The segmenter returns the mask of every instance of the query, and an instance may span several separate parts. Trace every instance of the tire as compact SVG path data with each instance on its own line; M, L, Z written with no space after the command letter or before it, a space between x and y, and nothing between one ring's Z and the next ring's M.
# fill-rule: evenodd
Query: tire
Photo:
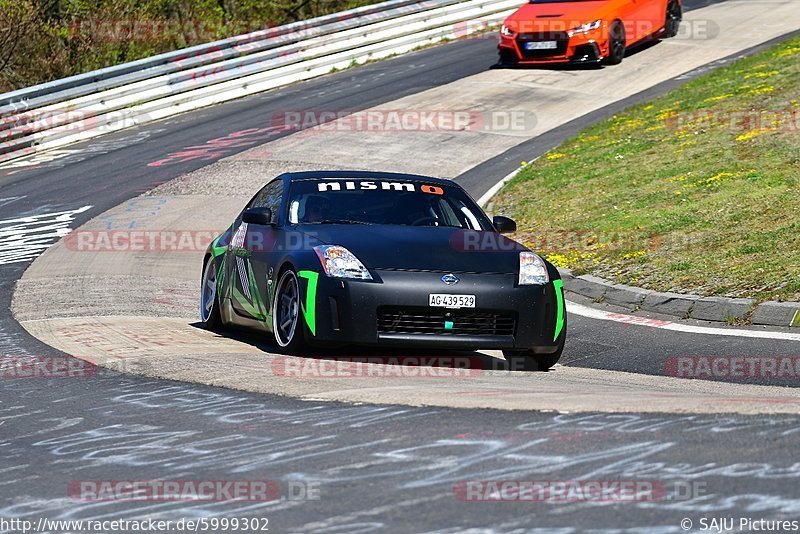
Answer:
M678 35L680 26L682 19L682 8L680 4L677 0L670 0L667 6L663 36L667 38L671 38Z
M537 354L530 351L508 351L504 350L503 353L508 365L508 369L514 371L523 371L527 372L546 371L553 367L560 359L564 347L562 343L554 354Z
M518 65L518 59L514 53L504 48L499 50L499 56L497 66L500 67L512 67Z
M554 353L546 354L538 354L528 350L504 350L503 354L507 362L509 370L516 371L534 372L539 371L546 371L553 367L561 358L564 348L566 336L567 324L565 315L563 328L558 341L558 348Z
M306 348L304 324L301 317L299 281L295 272L290 268L282 272L276 287L272 310L273 330L276 344L287 353L294 354L301 354Z
M220 307L217 289L216 266L213 258L208 256L204 264L201 285L200 308L200 316L203 327L209 330L214 331L220 330L223 327L220 312Z
M608 65L617 65L621 63L625 56L626 48L626 38L625 29L622 23L618 21L612 25L610 30L609 43L609 51L604 63Z

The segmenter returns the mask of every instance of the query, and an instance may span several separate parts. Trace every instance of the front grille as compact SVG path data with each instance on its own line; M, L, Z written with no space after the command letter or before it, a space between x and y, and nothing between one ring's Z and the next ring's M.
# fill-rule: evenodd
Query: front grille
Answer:
M522 33L517 36L517 42L523 57L530 58L543 58L564 56L567 50L569 41L569 36L563 32L538 32L534 33ZM557 45L557 49L533 50L526 50L525 45L526 42L540 42L543 41L556 41Z
M463 336L511 336L515 334L516 320L515 314L510 312L492 312L473 310L440 310L428 308L412 308L382 307L378 309L377 322L378 333L425 334Z

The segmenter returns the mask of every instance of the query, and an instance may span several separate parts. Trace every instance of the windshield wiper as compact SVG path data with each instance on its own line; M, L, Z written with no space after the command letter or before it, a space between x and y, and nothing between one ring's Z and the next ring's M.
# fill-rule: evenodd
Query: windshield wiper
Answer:
M375 223L363 221L347 219L327 219L320 221L316 224L357 224L370 225Z

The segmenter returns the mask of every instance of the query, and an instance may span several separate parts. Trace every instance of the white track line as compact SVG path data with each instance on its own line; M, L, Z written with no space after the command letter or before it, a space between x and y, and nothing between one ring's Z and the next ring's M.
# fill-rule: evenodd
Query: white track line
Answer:
M800 341L800 334L766 331L756 331L737 329L705 327L646 318L600 310L576 303L568 301L567 312L588 318L674 331L695 334L715 335L793 341Z

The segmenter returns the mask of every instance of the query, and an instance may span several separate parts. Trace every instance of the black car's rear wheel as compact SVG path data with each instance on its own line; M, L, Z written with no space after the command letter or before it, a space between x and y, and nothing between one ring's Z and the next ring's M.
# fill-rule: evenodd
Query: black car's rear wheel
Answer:
M291 353L300 352L305 346L303 326L301 321L300 296L300 289L298 279L294 271L289 269L282 273L279 279L273 303L273 330L276 342L280 347Z
M218 330L222 325L219 307L219 302L217 290L217 275L214 259L209 257L204 266L202 280L200 307L200 313L201 321L204 327L209 330Z

